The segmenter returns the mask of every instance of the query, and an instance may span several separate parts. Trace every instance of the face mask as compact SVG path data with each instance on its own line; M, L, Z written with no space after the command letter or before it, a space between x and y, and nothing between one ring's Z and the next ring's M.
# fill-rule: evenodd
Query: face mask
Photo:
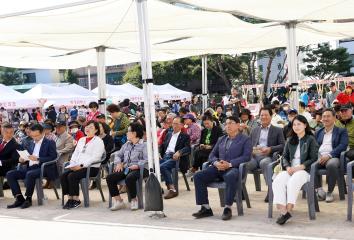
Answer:
M71 131L71 133L77 133L78 132L78 128L72 128Z
M61 110L61 113L65 113L65 110Z
M284 112L285 111L288 111L289 109L289 107L283 107Z

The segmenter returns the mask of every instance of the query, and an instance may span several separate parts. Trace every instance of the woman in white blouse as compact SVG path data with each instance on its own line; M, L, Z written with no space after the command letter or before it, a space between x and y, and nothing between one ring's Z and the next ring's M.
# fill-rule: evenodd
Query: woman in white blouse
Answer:
M71 158L69 166L65 167L69 170L65 171L61 177L61 183L62 187L63 195L68 195L68 200L63 207L65 209L77 208L81 205L81 201L79 199L79 186L80 180L86 176L87 169L90 165L90 176L94 177L98 174L103 155L105 152L104 144L102 140L99 136L100 132L99 124L92 120L87 123L85 130L86 137L82 137L78 142L74 152Z
M283 171L277 175L273 182L273 188L274 198L273 202L277 207L281 214L277 221L278 224L283 225L291 218L291 212L293 209L302 186L309 181L311 164L318 160L318 144L312 133L311 129L308 122L304 116L299 115L294 118L292 125L292 129L284 150L282 162L282 168L287 171Z

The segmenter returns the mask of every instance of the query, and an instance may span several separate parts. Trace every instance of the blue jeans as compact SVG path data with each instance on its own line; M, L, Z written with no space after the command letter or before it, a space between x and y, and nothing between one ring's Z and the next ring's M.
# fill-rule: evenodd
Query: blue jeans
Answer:
M172 159L173 155L174 154L165 154L163 158L160 161L160 170L161 174L163 177L167 186L173 184L172 175L172 169L176 168L176 161Z

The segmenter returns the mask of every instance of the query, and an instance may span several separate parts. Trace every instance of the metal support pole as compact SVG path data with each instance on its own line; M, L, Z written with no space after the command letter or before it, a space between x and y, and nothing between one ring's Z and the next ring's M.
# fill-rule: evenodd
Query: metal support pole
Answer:
M91 92L92 89L91 84L91 77L90 66L88 66L88 71L87 69L88 75L88 88Z
M292 87L292 91L290 95L289 96L292 109L293 108L298 109L299 103L299 98L298 87L299 77L297 57L296 40L296 22L290 22L285 24L287 36L287 51L288 71L288 75L289 81Z
M105 51L106 47L102 46L100 46L96 48L97 56L97 74L98 92L98 96L99 100L98 100L100 112L105 114L106 112L106 108L105 104L106 100L106 81L105 62Z
M160 174L160 167L159 160L157 139L156 120L154 100L153 89L153 81L151 60L150 39L148 27L147 4L147 0L137 0L138 23L139 29L139 34L141 58L141 67L143 84L144 94L144 108L146 123L147 145L149 165L149 169L154 171L157 178L161 183Z
M202 104L203 114L208 106L208 90L207 73L207 55L203 55L205 56L202 56Z

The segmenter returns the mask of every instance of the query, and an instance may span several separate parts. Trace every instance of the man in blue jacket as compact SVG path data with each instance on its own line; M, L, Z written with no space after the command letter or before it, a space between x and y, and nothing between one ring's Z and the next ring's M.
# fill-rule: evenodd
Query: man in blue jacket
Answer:
M200 218L212 216L214 215L209 205L207 185L219 178L223 179L226 184L226 192L225 206L222 217L223 220L227 220L231 219L232 215L231 207L233 203L236 194L237 182L239 175L239 165L250 160L252 149L251 141L249 137L240 133L240 121L238 117L232 116L226 118L225 129L227 135L219 138L217 142L209 156L209 161L211 165L207 168L195 174L194 179L196 198L196 204L201 205L201 209L192 215L196 218Z
M13 195L16 199L14 203L6 207L9 208L14 208L21 207L22 209L30 207L32 204L32 196L34 191L35 185L35 180L40 177L41 167L42 163L48 162L56 159L57 155L55 142L44 137L44 132L43 127L39 124L34 124L31 128L31 136L34 141L29 145L29 149L26 149L30 155L27 160L20 157L19 162L23 165L28 165L26 166L20 166L20 170L13 170L8 172L6 176L8 183L10 186ZM56 164L46 167L44 174L50 179L55 179L55 176L58 174ZM26 194L25 192L26 199L23 197L18 181L20 179L24 179L26 187Z
M348 145L348 133L346 129L337 127L335 125L336 118L334 110L330 109L325 109L322 114L322 120L324 127L318 130L315 135L317 142L320 146L319 151L319 168L326 168L327 170L328 191L325 193L321 186L318 190L317 188L317 193L319 200L329 202L333 202L334 198L332 193L335 187L339 171L340 163L340 156L341 152L346 150Z

